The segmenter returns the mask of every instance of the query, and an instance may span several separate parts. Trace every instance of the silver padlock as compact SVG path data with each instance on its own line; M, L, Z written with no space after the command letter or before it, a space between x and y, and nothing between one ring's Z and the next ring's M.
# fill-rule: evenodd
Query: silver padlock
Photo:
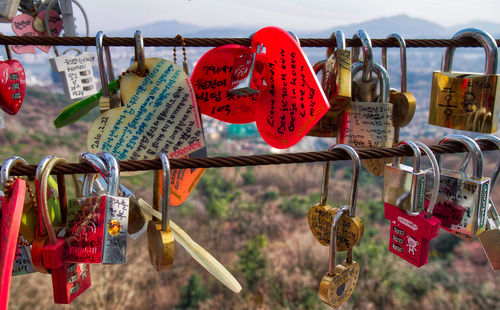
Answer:
M433 215L440 219L442 228L459 237L465 240L472 241L475 237L486 229L486 216L489 198L490 178L483 176L483 156L480 148L474 140L466 136L453 134L445 137L438 144L450 142L459 142L464 145L472 156L473 161L472 172L472 176L466 172L442 168L441 163L441 156L436 156L439 162L441 175L440 178L439 193L436 205L434 207Z
M397 146L408 145L412 150L414 154L414 163L413 167L406 165L400 163L400 157L395 157L394 162L385 166L384 176L383 195L384 202L397 207L410 213L419 213L423 211L425 202L426 179L427 171L421 170L421 153L419 148L412 141L402 141Z
M103 47L103 39L105 36L103 32L99 31L96 36L96 49L99 72L100 76L101 86L103 95L99 99L99 105L101 114L110 109L116 108L121 106L121 98L118 92L110 93L108 88L108 84L114 80L114 72L111 59L111 55L109 46ZM104 51L106 54L106 65L105 67L104 60Z
M231 78L231 87L229 92L236 95L241 96L251 95L258 94L260 91L254 81L255 77L256 56L260 53L262 48L261 46L257 46L257 52L250 55L245 54L238 57L235 61L233 68L233 72Z
M95 86L94 74L92 68L96 61L96 54L94 53L83 52L76 55L77 56L72 56L65 54L49 59L53 71L61 73L60 74L65 94L69 99L73 99L85 97L95 94L97 90Z

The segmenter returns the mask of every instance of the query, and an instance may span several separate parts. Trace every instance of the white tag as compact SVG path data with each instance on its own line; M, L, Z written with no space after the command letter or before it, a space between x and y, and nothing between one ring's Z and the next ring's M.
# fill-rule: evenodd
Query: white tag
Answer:
M96 93L97 91L95 84L94 76L92 67L96 60L96 54L84 52L79 55L75 56L64 55L49 59L54 72L60 72L65 91L66 96L72 99L87 97Z

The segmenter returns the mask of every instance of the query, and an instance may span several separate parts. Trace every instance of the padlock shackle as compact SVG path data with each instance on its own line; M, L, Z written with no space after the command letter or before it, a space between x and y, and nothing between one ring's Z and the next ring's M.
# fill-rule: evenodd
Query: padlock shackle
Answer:
M170 203L171 181L171 172L169 160L165 153L161 152L158 157L161 159L162 165L162 177L163 181L162 188L161 208L162 216L162 229L165 233L169 227L170 223L169 215Z
M323 60L321 60L317 62L313 65L313 69L315 73L316 74L317 74L322 70L324 70L326 61L324 58Z
M38 163L35 175L35 186L36 190L37 204L40 199L41 192L40 190L42 175L43 172L50 160L51 160L56 157L52 155L49 155L45 157ZM38 233L36 233L40 236L45 236L46 232L44 227L43 220L42 211L40 206L38 206L37 222L38 228Z
M401 92L407 92L407 65L406 48L406 44L404 38L397 33L393 33L386 38L395 38L398 43L400 47L400 57L401 79ZM382 59L382 65L388 72L387 51L387 47L383 47L381 51Z
M414 172L417 173L421 171L421 153L419 148L413 141L409 140L405 140L400 142L397 144L397 147L404 145L408 146L413 151L414 155L414 162L413 169L414 167ZM395 167L399 167L400 165L401 157L395 157L394 159L393 166Z
M329 150L338 149L342 150L350 155L351 159L353 163L353 170L350 193L349 202L349 216L354 218L355 214L357 201L357 195L359 183L359 177L360 171L361 161L358 154L351 146L344 144L338 144L334 146Z
M372 77L373 65L373 50L371 41L370 37L366 31L361 28L355 35L354 33L353 39L360 39L362 44L363 56L363 66L362 81L371 81ZM352 59L354 63L359 58L360 48L358 47L352 47Z
M10 171L12 167L22 164L27 165L29 165L27 161L24 159L18 156L12 156L5 160L5 161L2 165L0 171L0 191L3 191L8 180L10 176Z
M485 141L495 144L496 148L500 151L500 138L497 137L493 135L482 135L480 136L479 136L474 139L476 142ZM500 174L500 161L499 159L496 166L494 169L493 173L490 178L490 193L493 187L494 188L499 178ZM462 162L462 163L460 167L460 171L465 172L468 165L470 161L471 157L470 153L468 153Z
M79 155L79 162L85 162L89 164L103 177L104 177L108 174L108 170L103 160L96 155L90 152L84 152ZM85 174L84 178L82 182L82 197L92 197L92 192L93 184L96 177L96 173L91 173L89 174Z
M329 179L331 168L331 162L327 160L324 164L322 179L321 188L320 201L319 205L321 206L325 206L327 202L328 195ZM329 151L331 150L330 148Z
M336 43L336 47L332 46L327 47L326 56L328 59L335 51L340 49L345 50L346 48L345 33L341 30L337 30L335 33L335 31L331 33L330 40L331 40L335 39Z
M486 57L485 68L485 74L492 75L497 74L498 60L498 47L494 38L488 32L475 28L467 28L457 32L453 35L452 39L458 39L466 37L473 38L481 44L485 50ZM441 70L443 72L450 72L452 68L454 54L456 47L447 47L444 54L442 59Z
M438 145L449 142L458 142L465 146L473 158L473 168L472 170L474 179L481 179L483 176L483 155L480 148L476 142L471 138L463 135L457 134L451 134L444 137L439 141ZM438 153L436 156L439 165L441 168L442 164L441 156Z
M336 244L338 229L338 225L342 216L345 214L343 213L348 213L349 210L347 206L341 206L335 214L333 218L331 227L330 236L330 243L329 247L330 251L329 256L329 268L328 275L332 278L335 274L336 260Z
M429 201L429 205L427 209L427 213L425 215L426 218L431 218L433 213L434 207L437 201L438 196L439 192L440 176L440 171L438 161L436 157L430 148L425 144L420 141L414 141L414 143L426 153L430 161L432 167L433 173L433 186L431 192L431 196ZM427 175L426 178L427 180Z
M118 191L120 183L120 172L118 163L115 157L108 152L101 152L97 154L104 162L107 168L107 172L105 176L108 186L106 192L108 196L118 196Z
M379 97L377 102L388 103L389 99L390 89L390 79L388 74L386 70L378 63L373 64L373 69L377 75L379 79L380 91ZM351 74L353 80L357 73L362 70L363 65L361 62L357 62L352 65L351 70Z
M52 170L56 165L61 164L70 164L67 160L61 157L51 157L46 163L46 165L42 172L41 178L39 183L37 187L37 192L39 192L39 202L38 206L41 211L42 218L49 237L49 242L53 244L57 244L57 238L56 233L53 226L49 212L47 198L47 193L48 181ZM72 173L72 179L76 189L78 189L78 181L76 175ZM60 202L61 206L63 203L61 200ZM62 190L59 187L58 190Z
M144 75L146 71L145 64L144 44L143 37L141 31L137 30L134 35L135 41L135 49L134 47L135 55L135 60L137 63L136 75Z
M103 39L105 36L103 32L99 31L96 35L96 53L100 78L103 97L108 98L110 97L108 86L109 82L114 80L114 73L112 64L111 59L110 46L103 46ZM104 63L104 52L106 55L106 66Z

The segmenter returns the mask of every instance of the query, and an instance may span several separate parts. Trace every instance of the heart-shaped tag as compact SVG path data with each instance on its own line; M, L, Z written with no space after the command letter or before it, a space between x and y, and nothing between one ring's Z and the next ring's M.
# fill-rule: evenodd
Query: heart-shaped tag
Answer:
M180 158L189 155L203 157L207 155L200 117L190 82L187 76L180 67L170 61L159 58L147 58L145 62L148 74L145 78L132 74L128 74L123 77L120 83L120 93L126 106L112 109L104 113L93 122L89 131L87 141L88 149L93 152L107 151L114 155L117 160L125 160L154 159L159 152L165 152L169 158ZM176 191L179 195L177 202L182 202L192 190L201 176L198 170L192 178L173 179L178 186L189 189ZM138 64L134 63L128 70L135 70Z
M15 115L19 110L22 104L24 97L26 86L25 72L21 64L16 60L9 60L5 61L0 61L0 106L7 114Z
M44 36L44 33L37 31L34 27L35 17L25 14L16 15L12 20L11 26L14 32L18 36ZM61 18L57 12L51 9L49 17L50 36L58 36L63 28L63 22ZM30 53L35 54L35 47L33 46L16 45L12 45L12 49L15 53L19 54ZM44 52L48 53L51 47L52 46L45 46L40 45L35 46ZM43 20L45 19L46 10L42 10L38 15L39 18Z
M26 184L25 179L16 179L10 187L11 191L9 198L5 197L2 201L0 228L0 309L7 309L12 271L16 253L17 243L25 196Z
M201 113L225 122L237 124L249 123L255 121L254 109L258 98L258 94L243 96L239 96L228 91L232 88L231 82L233 74L248 74L249 69L246 63L238 63L239 59L251 57L252 53L250 48L244 46L231 44L218 47L211 49L200 58L193 71L191 77L191 82L193 86L199 108Z
M276 27L266 27L255 33L252 38L252 52L257 53L257 62L265 62L264 77L265 84L255 108L255 116L258 129L262 137L270 146L281 149L291 147L301 140L328 110L330 106L319 82L307 58L294 37L284 30Z

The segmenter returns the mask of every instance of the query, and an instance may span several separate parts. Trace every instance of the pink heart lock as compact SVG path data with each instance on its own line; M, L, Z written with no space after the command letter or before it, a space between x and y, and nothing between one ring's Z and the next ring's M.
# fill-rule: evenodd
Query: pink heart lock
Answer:
M24 98L26 86L25 72L21 64L16 60L8 60L4 61L0 61L0 106L7 114L16 115L20 108Z
M35 20L35 17L25 14L21 14L14 17L11 24L12 28L14 32L17 36L44 36L44 33L35 30L33 25ZM63 23L61 18L57 12L51 9L49 17L50 36L58 36L63 28ZM35 54L35 46L13 45L12 48L13 51L18 54L30 53ZM48 53L51 47L52 46L48 46L38 45L36 47L43 51L43 52ZM46 10L42 10L37 16L43 20L45 19Z
M263 139L272 147L281 149L291 147L300 141L330 108L329 103L319 82L306 56L293 36L284 30L277 27L266 27L255 33L252 38L252 51L257 53L257 62L265 62L265 67L263 75L265 82L255 107L255 116L258 129Z

